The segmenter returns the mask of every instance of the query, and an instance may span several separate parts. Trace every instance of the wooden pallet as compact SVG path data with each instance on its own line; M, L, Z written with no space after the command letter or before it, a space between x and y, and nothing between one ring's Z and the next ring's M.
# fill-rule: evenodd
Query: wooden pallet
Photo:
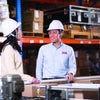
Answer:
M72 38L85 38L90 39L91 37L91 36L90 32L84 31L80 31L72 30L70 31L71 37Z
M95 38L100 39L100 26L92 26L91 32L91 36L93 40Z
M91 34L91 38L94 39L100 39L100 32L96 31L98 32L95 31L94 33L92 30Z
M99 33L95 32L91 32L91 35L92 39L100 39L100 33L98 32Z
M25 31L23 31L23 36L26 37L44 37L44 33L36 33Z

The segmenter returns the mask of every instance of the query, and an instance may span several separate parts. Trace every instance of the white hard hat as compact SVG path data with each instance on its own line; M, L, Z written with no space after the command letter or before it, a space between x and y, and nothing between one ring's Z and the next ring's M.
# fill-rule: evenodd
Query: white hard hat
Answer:
M48 30L47 28L48 32L50 30L57 29L64 30L64 28L62 22L58 20L53 20L50 24Z
M2 32L4 36L7 36L12 33L15 29L19 27L21 23L20 22L16 22L16 21L10 18L8 18L4 20L1 25Z

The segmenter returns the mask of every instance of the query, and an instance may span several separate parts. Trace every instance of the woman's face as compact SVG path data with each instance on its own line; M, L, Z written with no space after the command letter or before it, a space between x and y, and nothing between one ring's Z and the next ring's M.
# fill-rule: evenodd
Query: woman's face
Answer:
M19 27L17 31L16 38L19 40L21 40L22 36L22 32L20 28Z

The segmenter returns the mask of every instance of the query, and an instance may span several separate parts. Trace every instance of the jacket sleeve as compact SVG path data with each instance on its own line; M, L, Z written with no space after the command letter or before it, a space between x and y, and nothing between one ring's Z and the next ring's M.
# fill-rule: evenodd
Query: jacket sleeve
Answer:
M19 74L22 78L24 80L32 81L33 78L29 75L23 73L23 65L21 56L18 51L13 49L10 45L9 45L5 47L2 53L2 65L3 69L2 67L2 73L3 75L8 74Z

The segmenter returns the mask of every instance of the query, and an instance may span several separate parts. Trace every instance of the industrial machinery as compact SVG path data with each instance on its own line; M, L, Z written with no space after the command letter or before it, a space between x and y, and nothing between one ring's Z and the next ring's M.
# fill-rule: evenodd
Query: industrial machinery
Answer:
M4 100L21 100L22 96L22 91L24 91L24 83L20 76L18 75L14 75L8 74L10 75L6 75L2 77L2 82L3 96Z

